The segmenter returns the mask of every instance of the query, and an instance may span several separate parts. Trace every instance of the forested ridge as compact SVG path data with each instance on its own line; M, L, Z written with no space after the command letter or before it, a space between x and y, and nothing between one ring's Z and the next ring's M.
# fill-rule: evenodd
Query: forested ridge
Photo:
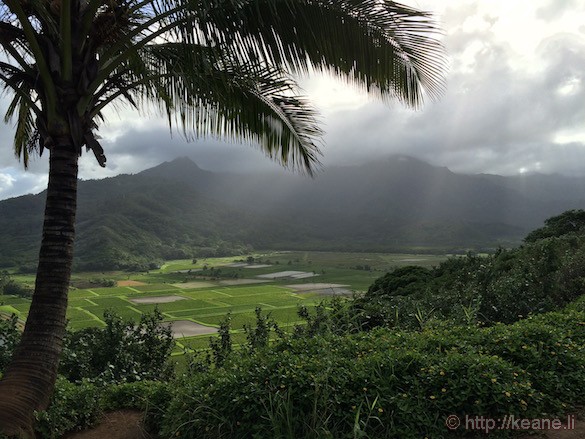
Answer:
M79 186L79 207L75 265L79 269L99 270L119 268L142 269L159 264L164 259L228 254L251 248L398 252L412 250L444 253L489 250L517 245L528 231L538 226L545 218L582 205L580 194L585 193L585 180L558 176L541 176L504 177L485 175L462 175L403 156L393 156L375 163L328 169L314 179L292 174L273 174L241 175L204 171L186 157L168 162L135 175L122 175L102 180L82 181ZM0 201L0 241L2 245L0 265L34 268L42 221L44 193Z

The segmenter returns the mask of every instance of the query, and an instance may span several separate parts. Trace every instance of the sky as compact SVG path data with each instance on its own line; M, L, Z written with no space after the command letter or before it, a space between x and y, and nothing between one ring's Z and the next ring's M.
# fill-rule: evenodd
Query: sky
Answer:
M397 103L383 103L340 81L323 75L300 79L305 94L319 110L324 131L322 153L323 173L333 166L359 164L395 154L407 154L460 173L488 173L506 175L530 173L561 174L571 176L585 176L585 0L402 0L407 5L433 12L442 29L449 62L445 94L436 102L427 101L421 110L412 111ZM247 172L282 170L259 151L248 146L202 138L190 144L177 134L171 135L164 119L145 119L127 112L108 114L108 123L99 130L108 161L105 169L100 168L92 154L84 154L80 161L80 179L93 179L140 171L178 157L188 156L202 168L214 171ZM47 185L48 155L33 159L26 173L12 153L13 123L0 126L0 199L43 191ZM5 111L7 98L3 97L0 103L0 112Z

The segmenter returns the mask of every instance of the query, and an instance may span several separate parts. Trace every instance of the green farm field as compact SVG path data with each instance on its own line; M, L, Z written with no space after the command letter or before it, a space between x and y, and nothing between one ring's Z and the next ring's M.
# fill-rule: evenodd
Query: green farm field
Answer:
M110 308L125 319L139 320L141 314L158 307L167 322L179 321L183 324L190 324L212 333L229 312L235 339L242 338L243 325L255 323L255 307L260 307L284 328L300 322L297 312L299 305L313 306L333 292L350 295L354 292L364 291L377 278L394 268L406 265L420 265L429 267L441 263L447 256L438 255L309 252L264 252L238 257L167 261L160 269L142 273L116 272L94 273L74 273L71 285L84 285L105 278L117 285L111 287L71 288L67 316L71 331L96 326L104 326L103 313ZM23 322L26 318L30 304L29 300L13 296L0 296L0 312L6 314L16 313ZM207 346L210 334L183 337L177 332L178 348L201 348ZM13 275L13 280L31 287L34 283L34 276ZM270 278L280 272L288 272L291 276ZM295 273L300 273L301 278L294 278Z

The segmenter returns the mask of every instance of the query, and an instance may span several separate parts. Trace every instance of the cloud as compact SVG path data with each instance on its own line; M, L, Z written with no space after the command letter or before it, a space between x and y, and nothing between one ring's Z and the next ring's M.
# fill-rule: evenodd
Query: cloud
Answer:
M342 82L324 76L301 81L308 96L321 111L324 130L323 163L327 166L361 163L394 153L409 154L459 172L475 173L482 172L509 174L533 171L585 176L585 152L585 0L536 0L532 2L461 0L417 0L416 6L435 12L445 31L443 39L449 55L450 65L446 94L438 103L429 103L420 111L409 110L396 103L383 104ZM171 137L163 119L122 113L109 115L109 123L101 131L108 161L106 169L100 168L91 154L84 154L80 163L80 176L85 179L132 173L181 156L189 156L204 169L249 172L279 169L255 147L227 143L212 139L200 139L190 144L178 135ZM12 127L2 126L0 130L0 173L11 176L10 188L6 180L0 180L0 198L41 188L46 179L47 156L34 160L26 174L21 172L12 154Z
M34 194L40 192L46 188L47 179L46 175L40 175L29 173L25 173L17 168L0 168L0 199L4 199L26 194Z
M514 174L526 169L571 174L585 174L585 170L576 166L575 158L583 155L585 108L585 91L583 73L585 69L585 40L576 34L566 32L553 34L541 41L535 54L539 61L535 66L527 65L520 69L513 60L520 56L507 41L494 33L496 29L492 25L481 26L470 32L464 24L453 28L445 41L451 49L451 71L447 93L439 103L426 106L424 111L415 113L371 103L356 112L338 112L328 126L327 155L337 148L350 163L364 156L385 153L401 153L414 155L438 165L446 166L461 172L488 172ZM468 8L472 13L479 14L478 8Z
M568 12L577 8L579 2L574 0L549 0L541 7L536 10L536 17L542 20L546 21L550 21L558 19Z
M0 185L1 191L10 190L13 186L13 182L16 180L11 175L7 174L0 173Z

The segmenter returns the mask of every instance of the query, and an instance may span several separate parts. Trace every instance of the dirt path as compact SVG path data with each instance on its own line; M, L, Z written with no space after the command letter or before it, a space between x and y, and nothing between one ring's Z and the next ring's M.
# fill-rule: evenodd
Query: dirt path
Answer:
M131 410L122 410L105 414L102 421L95 428L78 432L71 433L65 436L64 439L152 439L152 436L145 431L142 426L142 412Z

